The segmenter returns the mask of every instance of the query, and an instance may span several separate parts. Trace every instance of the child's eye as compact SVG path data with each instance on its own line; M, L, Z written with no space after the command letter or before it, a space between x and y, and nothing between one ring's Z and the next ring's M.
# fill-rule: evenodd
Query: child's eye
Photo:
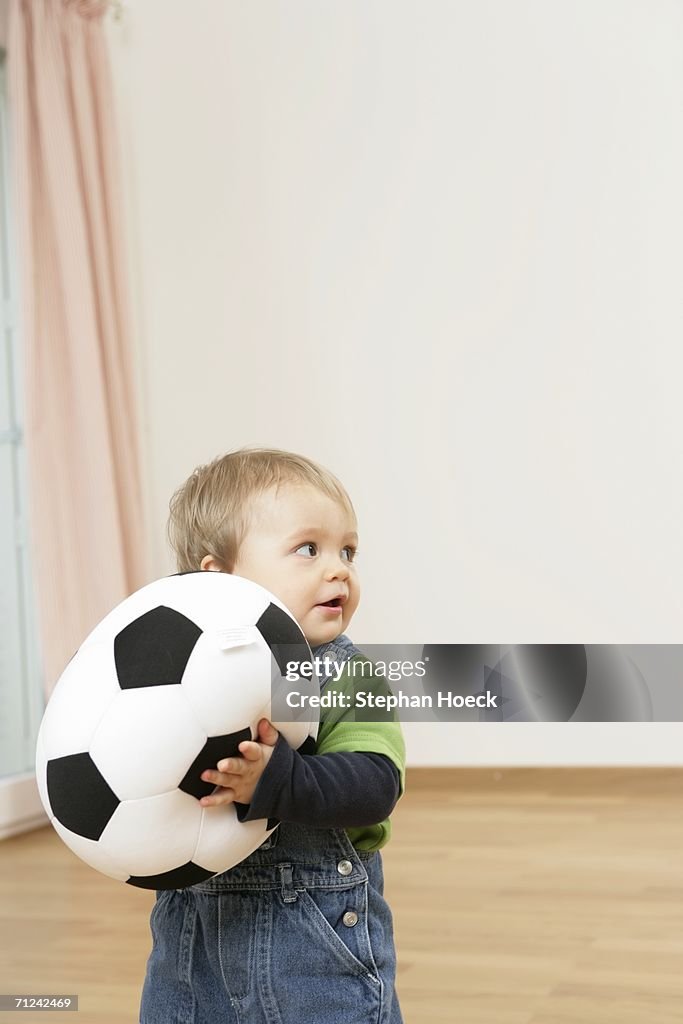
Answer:
M348 552L346 560L350 562L354 561L357 554L357 549L352 546L347 546L341 550Z
M313 549L313 557L317 552L316 544L313 542L307 542L299 546L296 550L296 554L304 549Z

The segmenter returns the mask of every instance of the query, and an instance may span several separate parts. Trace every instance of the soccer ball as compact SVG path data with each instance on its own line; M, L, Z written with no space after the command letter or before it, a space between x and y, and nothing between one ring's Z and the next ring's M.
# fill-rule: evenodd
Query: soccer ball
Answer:
M304 634L283 604L261 586L238 576L200 570L159 579L134 593L110 612L88 636L59 679L46 708L37 739L36 773L41 800L55 830L74 853L102 873L142 888L164 889L188 887L234 866L260 846L277 825L276 819L241 822L242 804L202 806L198 799L214 791L213 785L202 780L200 774L226 756L239 756L238 743L256 738L259 719L270 718L271 702L285 685L286 662L312 660ZM274 724L294 748L305 754L314 752L318 723L309 709ZM300 677L297 689L308 692L318 682Z

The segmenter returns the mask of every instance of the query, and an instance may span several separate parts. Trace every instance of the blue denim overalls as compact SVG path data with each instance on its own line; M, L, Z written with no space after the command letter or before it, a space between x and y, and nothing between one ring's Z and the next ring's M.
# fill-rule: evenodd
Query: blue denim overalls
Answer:
M321 829L283 822L254 853L232 869L187 889L158 891L150 920L153 942L141 999L141 1024L403 1024L394 985L396 965L391 911L383 896L383 871L380 851L360 852L353 847L344 829ZM314 655L345 661L358 651L343 634L331 643L314 649Z

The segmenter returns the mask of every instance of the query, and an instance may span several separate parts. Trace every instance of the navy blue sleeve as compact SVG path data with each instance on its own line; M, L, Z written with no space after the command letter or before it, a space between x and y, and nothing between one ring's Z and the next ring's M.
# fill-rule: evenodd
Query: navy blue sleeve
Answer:
M387 818L397 802L400 790L400 779L397 767L385 755L366 752L342 752L317 755L302 755L291 748L285 739L280 735L267 765L257 785L249 805L234 803L239 821L268 818L325 828L342 828L377 824Z

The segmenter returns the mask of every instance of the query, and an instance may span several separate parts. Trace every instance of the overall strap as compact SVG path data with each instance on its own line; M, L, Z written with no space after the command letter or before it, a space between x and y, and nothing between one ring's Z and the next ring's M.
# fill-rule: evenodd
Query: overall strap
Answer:
M328 658L330 663L335 662L339 664L344 663L362 652L345 634L341 634L331 642L312 648L313 657L321 659L318 677L321 691L334 673L334 666L330 664L329 671L325 672L325 664L323 659Z

